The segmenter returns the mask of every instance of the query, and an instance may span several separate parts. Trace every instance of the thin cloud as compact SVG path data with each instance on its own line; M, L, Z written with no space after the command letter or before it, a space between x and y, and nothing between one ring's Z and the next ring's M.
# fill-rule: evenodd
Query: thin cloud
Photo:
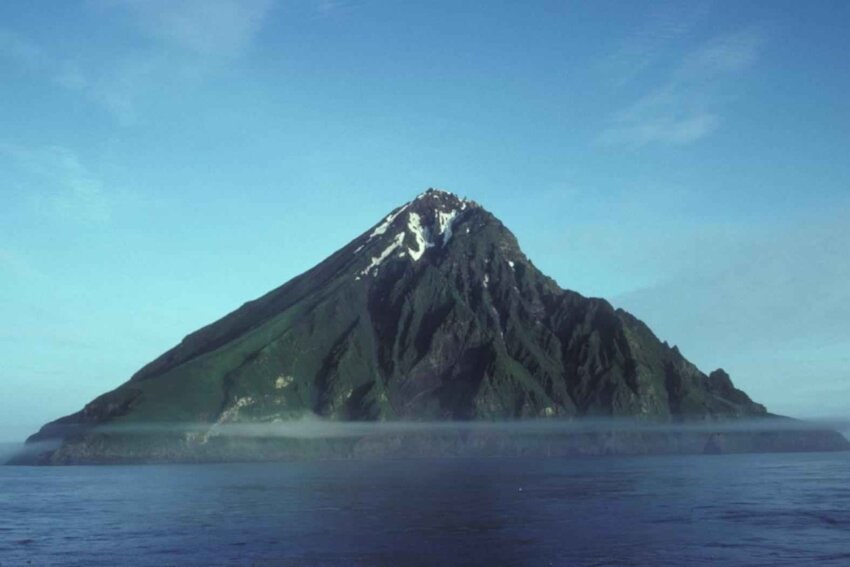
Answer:
M752 67L757 61L765 41L764 35L757 29L749 29L713 38L683 57L668 74L667 80L612 117L608 125L597 138L597 143L605 147L620 146L638 148L654 143L685 145L699 141L716 131L721 122L720 114L726 101L725 97L719 96L718 90L726 86L730 78Z
M271 0L104 0L87 4L91 8L99 8L106 22L114 22L116 13L124 15L146 43L141 50L137 47L106 51L96 64L81 65L75 54L52 51L11 30L0 29L0 57L44 78L55 86L80 95L105 109L122 125L132 125L138 122L143 101L159 90L197 83L249 51L273 7Z
M348 12L358 4L350 0L317 0L315 3L315 9L319 16L324 17L331 17L343 13Z
M707 3L687 4L666 2L658 5L649 16L647 23L629 37L610 55L603 62L602 67L616 85L623 86L630 82L665 56L671 44L684 37L700 22L707 13Z
M34 74L42 76L50 83L60 88L83 96L105 108L122 124L129 124L135 122L135 112L131 94L133 85L127 83L128 74L120 67L108 72L100 71L100 77L87 73L70 59L52 54L47 50L24 37L8 30L0 30L0 58L5 59ZM145 66L140 66L135 71L136 76Z
M40 210L78 222L100 224L111 221L112 209L104 184L94 172L84 164L74 152L61 146L51 146L43 148L33 149L3 143L0 147L0 157L7 157L12 163L29 176L23 185L35 204Z
M110 4L127 11L135 18L141 31L154 40L173 48L182 49L202 55L237 57L249 47L262 26L272 6L271 0L114 0Z
M139 101L153 90L176 84L183 85L197 83L238 58L245 56L256 40L274 5L273 0L107 0L105 6L130 18L143 37L150 42L146 50L126 54L116 59L109 71L92 83L89 95L125 124L136 123L139 113Z
M690 112L686 110L671 107L656 115L643 116L636 119L619 121L617 125L607 129L599 136L599 143L604 146L616 146L621 145L637 148L656 142L677 145L683 145L695 142L707 136L716 130L720 120L718 116L709 112Z
M695 81L710 80L716 77L745 70L755 64L766 40L762 32L754 29L748 29L714 38L695 51L687 55L678 70L676 80L681 82L691 80Z

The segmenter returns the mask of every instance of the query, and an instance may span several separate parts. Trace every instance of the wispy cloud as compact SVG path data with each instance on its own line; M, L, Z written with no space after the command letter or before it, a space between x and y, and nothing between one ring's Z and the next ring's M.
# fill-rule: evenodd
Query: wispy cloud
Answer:
M696 82L712 80L720 76L745 70L752 66L757 60L765 42L765 34L757 28L750 28L736 32L716 37L708 41L696 50L686 55L674 78L678 82Z
M273 6L272 0L98 0L86 5L100 11L105 21L114 25L116 15L123 16L138 33L142 46L132 41L120 46L106 45L97 61L84 64L73 54L50 49L12 30L0 29L0 57L44 78L55 86L80 95L104 108L121 124L130 125L138 121L140 103L157 91L201 80L247 53L254 42Z
M141 31L154 40L174 48L186 50L202 55L237 57L247 49L260 29L272 5L272 0L112 0L107 4L124 10L134 18Z
M728 97L721 94L721 89L727 86L731 78L750 68L756 63L765 41L765 35L758 29L751 28L712 38L681 57L667 74L665 81L613 116L596 141L601 145L637 148L654 143L681 145L695 142L714 132L722 122L721 113Z
M14 63L29 72L42 77L53 86L81 95L102 106L123 124L129 124L135 121L134 105L131 100L132 85L128 85L128 77L144 74L145 68L144 64L134 66L133 73L128 73L124 66L111 62L103 62L103 68L85 70L66 55L52 53L23 36L8 30L0 30L0 58Z
M351 0L314 0L315 9L319 16L324 17L329 17L348 12L355 7L357 3Z
M603 60L602 67L616 86L623 86L630 82L646 70L654 65L668 53L670 45L684 37L699 23L708 12L707 3L681 3L669 2L656 2L645 23L634 33L625 39L619 47Z
M28 176L22 183L23 189L41 211L78 222L100 224L111 221L112 212L109 196L103 183L95 173L85 165L73 151L63 147L55 146L33 149L7 144L0 144L0 158L5 157Z

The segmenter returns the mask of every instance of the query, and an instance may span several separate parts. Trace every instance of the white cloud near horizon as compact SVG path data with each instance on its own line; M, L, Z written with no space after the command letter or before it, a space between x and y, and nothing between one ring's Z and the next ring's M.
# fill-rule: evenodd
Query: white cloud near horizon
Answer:
M728 99L719 92L728 86L731 79L753 66L757 61L765 41L765 34L755 27L712 38L680 58L668 73L666 79L634 102L614 114L595 142L604 147L625 147L636 149L653 143L684 145L696 142L716 131L722 121L721 113Z

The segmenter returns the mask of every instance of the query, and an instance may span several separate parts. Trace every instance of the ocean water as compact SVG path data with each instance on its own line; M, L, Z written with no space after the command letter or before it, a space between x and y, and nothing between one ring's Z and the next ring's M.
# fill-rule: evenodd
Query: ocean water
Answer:
M554 459L456 459L335 461L258 464L37 468L0 466L0 565L472 565L842 565L850 565L850 453Z

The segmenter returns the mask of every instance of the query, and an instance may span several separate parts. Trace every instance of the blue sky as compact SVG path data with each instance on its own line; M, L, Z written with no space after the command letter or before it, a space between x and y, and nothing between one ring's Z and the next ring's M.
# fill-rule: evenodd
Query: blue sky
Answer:
M307 269L430 185L476 199L510 226L534 262L564 287L611 300L635 313L706 371L723 366L739 385L774 411L801 416L846 416L850 407L850 43L850 2L409 2L305 0L99 0L58 2L0 2L0 361L0 439L20 439L48 420L76 410L194 330Z

